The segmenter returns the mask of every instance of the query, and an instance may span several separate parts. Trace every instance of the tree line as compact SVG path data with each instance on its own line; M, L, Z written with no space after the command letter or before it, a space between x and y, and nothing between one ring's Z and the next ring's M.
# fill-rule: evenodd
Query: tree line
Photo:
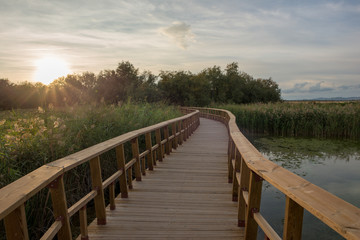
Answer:
M147 70L141 73L129 61L122 61L115 70L104 70L97 74L86 72L79 74L71 74L57 79L47 86L41 83L34 83L26 82L15 84L4 78L0 78L0 109L27 108L32 108L40 106L47 107L50 103L54 106L71 106L77 104L99 103L114 104L124 101L130 98L135 101L157 102L164 101L170 104L193 106L206 106L212 103L237 103L274 102L281 100L281 93L277 83L271 79L255 79L247 73L239 71L238 63L230 63L224 71L218 66L207 68L196 74L186 71L162 71L157 76Z

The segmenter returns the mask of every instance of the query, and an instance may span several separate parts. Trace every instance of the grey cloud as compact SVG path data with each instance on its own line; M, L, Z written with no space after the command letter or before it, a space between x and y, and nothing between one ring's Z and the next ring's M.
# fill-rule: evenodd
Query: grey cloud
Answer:
M287 89L283 90L283 93L291 93L300 92L304 91L304 87L309 84L308 82L304 82L302 83L296 83L293 88L289 89Z
M346 90L360 88L360 84L356 85L342 85L338 87L339 89Z
M320 82L316 84L313 86L309 87L308 93L309 92L311 93L316 92L322 92L335 90L333 89L335 88L323 87L320 85L325 82L322 82L324 81Z
M171 26L164 28L160 30L163 34L171 39L180 47L184 49L186 49L189 45L189 41L193 41L194 37L194 35L191 31L191 26L183 22L174 22Z

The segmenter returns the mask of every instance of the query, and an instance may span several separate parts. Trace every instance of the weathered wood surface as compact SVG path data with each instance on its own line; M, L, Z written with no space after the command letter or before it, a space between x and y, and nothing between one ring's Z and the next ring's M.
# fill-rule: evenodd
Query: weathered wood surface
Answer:
M243 239L243 228L237 227L237 203L231 201L232 185L227 183L227 148L228 138L226 128L221 123L205 119L201 119L200 127L195 131L194 135L165 158L163 162L158 162L153 171L149 171L142 181L133 183L134 187L129 192L129 198L120 198L120 195L116 200L116 209L111 211L108 206L106 214L108 220L106 225L96 225L96 218L88 228L89 239Z

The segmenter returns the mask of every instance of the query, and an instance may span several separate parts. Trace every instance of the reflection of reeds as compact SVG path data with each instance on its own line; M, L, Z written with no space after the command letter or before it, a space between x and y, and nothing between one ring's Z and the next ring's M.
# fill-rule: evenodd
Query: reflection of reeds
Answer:
M275 135L276 136L297 136L327 138L340 138L359 139L360 135L360 103L350 102L348 103L283 103L261 104L237 105L222 105L217 107L229 110L235 114L238 125L242 128L255 133Z
M0 112L0 188L46 163L50 162L85 148L91 146L127 132L180 116L180 111L176 108L161 104L134 104L130 102L117 106L113 105L96 107L92 106L81 106L63 109L55 109L51 106L47 109L40 108L32 111L24 110ZM29 229L31 237L37 239L41 236L41 232L48 227L52 214L48 191L43 190L28 201L26 207ZM89 178L89 167L84 164L65 174L65 186L68 197L69 206L89 192L91 186ZM114 152L110 151L101 155L102 167L104 178L109 177L117 167ZM140 148L144 148L145 142L140 140ZM125 155L129 155L131 149L128 147ZM0 240L3 233L0 225Z

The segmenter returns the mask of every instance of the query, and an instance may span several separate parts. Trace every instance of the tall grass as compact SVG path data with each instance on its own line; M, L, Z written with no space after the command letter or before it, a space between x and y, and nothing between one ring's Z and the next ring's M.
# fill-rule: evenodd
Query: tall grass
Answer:
M266 134L277 136L293 136L327 138L337 138L360 139L360 102L338 103L319 103L315 102L303 103L284 103L257 104L241 105L218 105L217 107L229 110L236 116L238 126L242 129L253 133Z
M45 164L85 148L127 132L180 116L180 112L177 108L161 104L134 104L130 102L118 106L114 105L90 106L82 106L59 109L55 109L51 106L47 109L38 108L37 110L18 110L0 112L0 188L41 166ZM32 238L39 238L52 222L51 207L48 190L44 189L28 201L26 205L26 211L30 234ZM78 200L90 191L91 185L89 174L89 166L84 164L65 174L65 187L69 206ZM115 172L116 164L114 150L100 156L102 163L104 179Z

